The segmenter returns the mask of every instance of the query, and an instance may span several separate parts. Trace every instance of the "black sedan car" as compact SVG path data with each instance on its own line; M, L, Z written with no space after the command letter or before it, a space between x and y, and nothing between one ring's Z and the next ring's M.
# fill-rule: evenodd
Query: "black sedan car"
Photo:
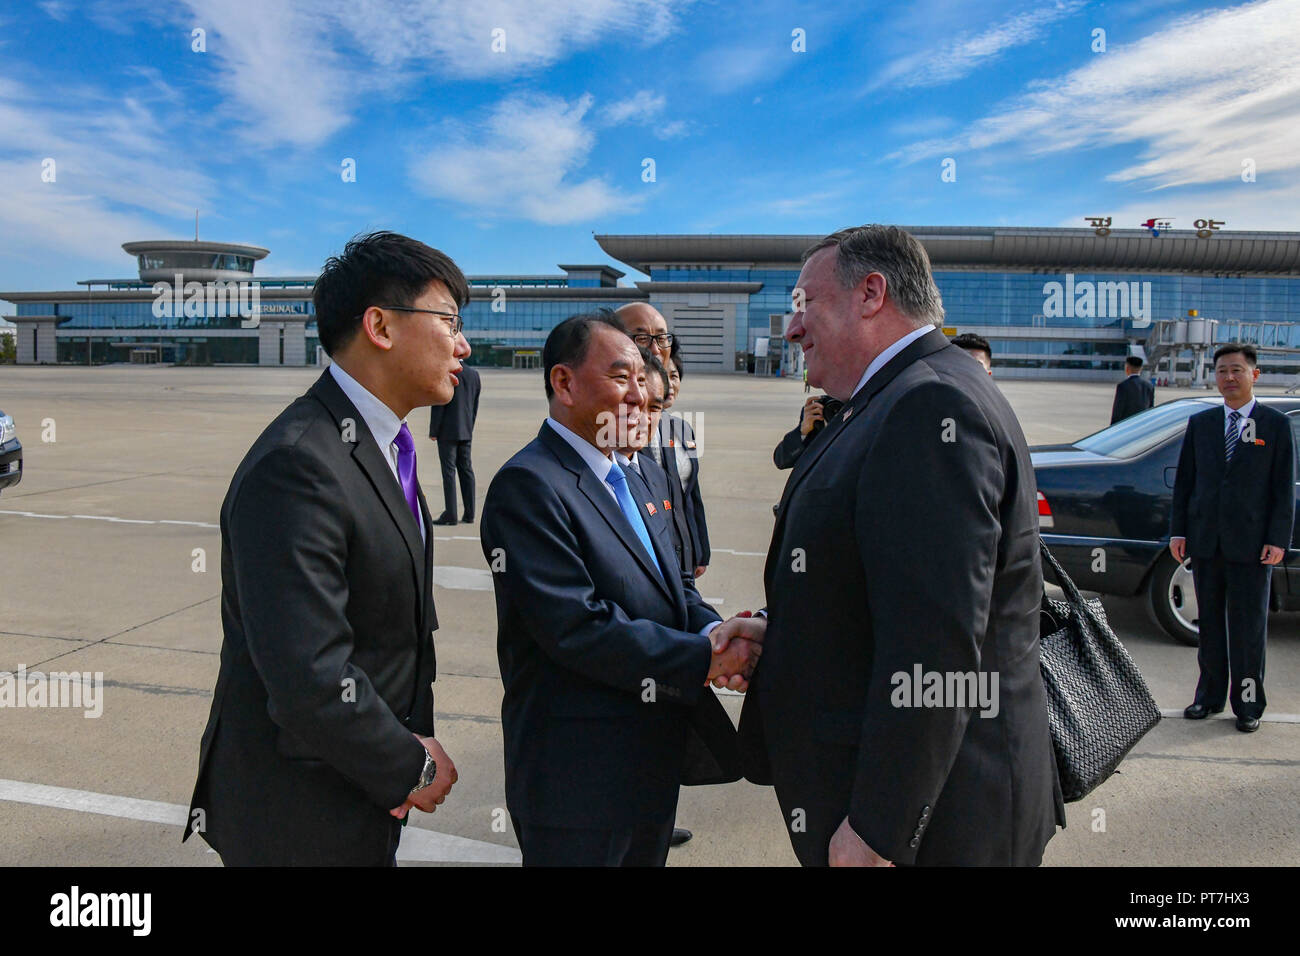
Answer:
M1081 589L1122 596L1146 595L1153 618L1175 639L1194 647L1198 642L1198 612L1191 571L1175 561L1168 551L1170 514L1177 463L1188 418L1195 413L1222 403L1220 396L1171 400L1070 444L1031 447L1039 494L1040 529L1043 539ZM1287 555L1272 576L1271 609L1300 610L1300 542L1294 531ZM1258 396L1259 401L1288 415L1300 455L1300 396Z
M0 410L0 490L20 482L22 475L22 447L17 437L13 419Z

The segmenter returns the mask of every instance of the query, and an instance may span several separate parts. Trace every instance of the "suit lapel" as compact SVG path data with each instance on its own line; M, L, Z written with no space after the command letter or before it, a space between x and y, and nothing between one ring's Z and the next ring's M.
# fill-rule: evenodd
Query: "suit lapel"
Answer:
M671 542L671 535L665 522L651 520L646 507L647 503L653 504L657 512L663 508L662 500L656 501L657 494L645 479L632 469L629 476L629 487L638 506L642 511L642 517L655 549L657 559L663 571L662 577L666 584L669 576L677 577L679 573L679 564ZM668 586L669 591L679 612L679 616L684 619L685 611L685 597L681 589Z
M542 442L568 470L575 474L578 487L601 515L624 546L645 571L671 600L674 596L671 589L654 565L605 483L595 475L573 448L550 426L544 423L538 436Z
M330 413L341 432L345 420L353 423L352 458L366 475L401 535L408 551L416 584L423 594L425 556L418 526L397 480L393 475L363 417L352 404L327 369L316 382L311 391Z

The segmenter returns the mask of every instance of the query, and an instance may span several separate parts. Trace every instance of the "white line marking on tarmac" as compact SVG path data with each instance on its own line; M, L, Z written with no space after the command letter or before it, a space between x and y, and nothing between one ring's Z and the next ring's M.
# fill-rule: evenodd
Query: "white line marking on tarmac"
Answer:
M1300 723L1300 714L1266 714L1260 717L1260 722L1296 723ZM1166 708L1159 710L1163 718L1183 718L1183 708ZM1226 720L1236 720L1232 714L1226 712L1218 715L1214 715L1215 719Z
M4 779L0 779L0 800L96 814L184 828L188 819L188 806ZM518 864L522 861L520 852L513 847L446 834L413 825L404 830L397 854L397 860L412 862Z
M218 524L204 522L163 519L154 520L142 519L129 519L112 516L77 514L67 515L38 513L26 511L0 509L0 515L5 515L62 520L71 518L76 519L106 521L112 523L147 524L161 524L218 529ZM481 541L480 537L475 535L435 535L436 541ZM739 551L725 548L715 547L711 551L739 556L749 556L766 557L766 552Z
M164 524L217 529L219 525L211 523L192 521L166 520L127 519L114 516L88 515L81 514L65 515L49 514L10 510L0 510L0 515L9 515L35 518L58 519L76 519L106 521L113 523L144 524Z

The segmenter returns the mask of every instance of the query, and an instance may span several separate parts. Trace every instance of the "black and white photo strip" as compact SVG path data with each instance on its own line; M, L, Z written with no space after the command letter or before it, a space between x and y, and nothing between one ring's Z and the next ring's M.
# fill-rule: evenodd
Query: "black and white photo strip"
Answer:
M712 896L686 924L720 943L749 935L754 908L795 925L848 914L810 867L911 868L854 885L866 933L906 925L932 942L970 938L987 919L1085 941L1141 936L1242 945L1252 929L1284 926L1279 877L1300 863L1300 11L1298 0L918 0L906 3L674 0L30 0L0 7L0 735L0 910L10 933L95 940L289 937L344 945L390 907L442 921L442 904L509 934L512 891L617 904L615 946L648 893ZM349 877L358 868L456 868L456 878ZM597 867L676 870L602 880Z

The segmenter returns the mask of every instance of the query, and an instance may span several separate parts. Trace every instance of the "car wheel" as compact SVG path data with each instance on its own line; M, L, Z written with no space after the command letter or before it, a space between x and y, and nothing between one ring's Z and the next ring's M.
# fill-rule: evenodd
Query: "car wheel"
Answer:
M1194 647L1199 645L1198 606L1189 562L1181 565L1166 551L1159 559L1150 576L1148 596L1149 607L1156 622L1170 635L1183 644Z

